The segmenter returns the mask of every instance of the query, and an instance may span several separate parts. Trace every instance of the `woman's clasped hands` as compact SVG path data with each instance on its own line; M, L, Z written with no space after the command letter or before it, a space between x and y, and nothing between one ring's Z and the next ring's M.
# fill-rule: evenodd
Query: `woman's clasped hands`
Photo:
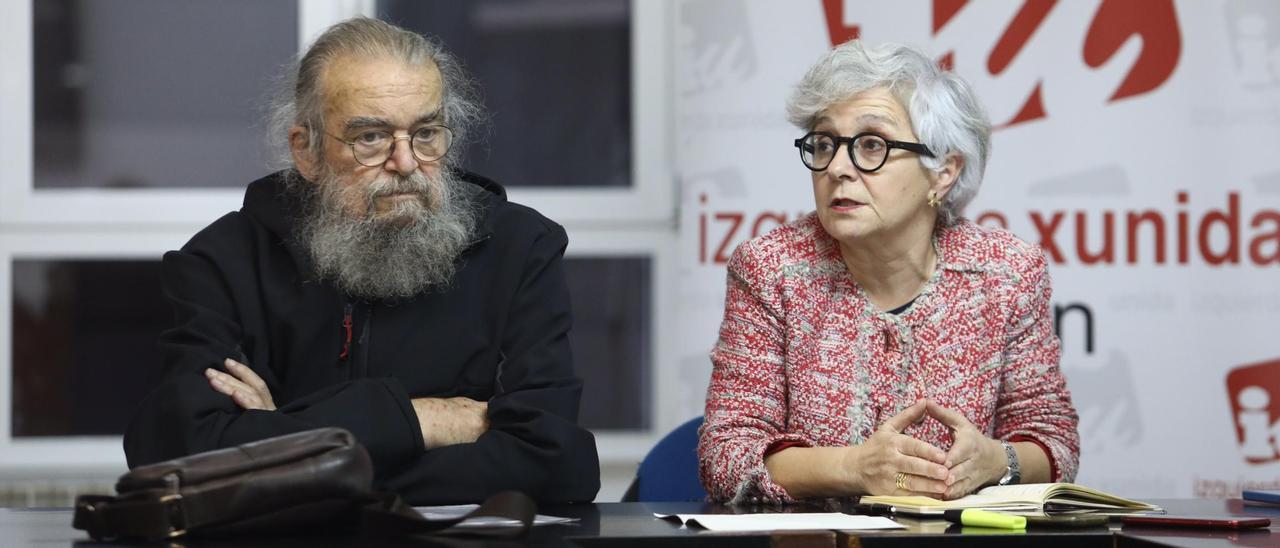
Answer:
M861 445L849 448L848 458L853 459L846 468L856 476L852 479L862 493L874 495L919 495L945 499L954 499L968 494L1000 477L1006 470L1006 456L1001 443L985 436L964 415L927 399L922 399L887 420ZM932 417L953 431L954 441L950 450L946 451L903 433L906 428L927 418Z

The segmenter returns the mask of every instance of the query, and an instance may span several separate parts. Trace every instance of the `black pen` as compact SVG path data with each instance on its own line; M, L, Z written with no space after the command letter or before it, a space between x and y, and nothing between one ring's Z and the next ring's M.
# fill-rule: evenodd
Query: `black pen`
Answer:
M880 503L857 503L856 508L860 511L872 515L881 515L892 514L895 512L895 508L891 505Z

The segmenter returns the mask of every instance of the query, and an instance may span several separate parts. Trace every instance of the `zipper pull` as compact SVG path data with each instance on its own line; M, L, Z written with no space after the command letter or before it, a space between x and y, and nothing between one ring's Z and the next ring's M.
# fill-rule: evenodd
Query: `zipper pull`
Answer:
M350 303L346 303L344 309L344 314L342 324L345 334L344 344L339 356L340 360L345 361L349 359L350 355L351 346L353 338L353 305Z

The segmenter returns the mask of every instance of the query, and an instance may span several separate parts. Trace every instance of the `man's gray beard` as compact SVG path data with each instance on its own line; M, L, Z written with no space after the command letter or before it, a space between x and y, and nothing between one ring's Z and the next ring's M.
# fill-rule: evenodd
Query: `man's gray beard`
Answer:
M385 174L371 184L344 186L337 176L326 170L306 200L298 236L301 243L309 252L317 275L352 296L364 299L407 299L433 288L447 286L456 272L456 260L472 240L479 214L479 206L464 182L447 169L440 169L430 178L419 171L408 177ZM418 192L419 199L397 199L388 211L377 214L375 198L407 191ZM365 214L357 219L345 207L348 194L357 194L365 205Z

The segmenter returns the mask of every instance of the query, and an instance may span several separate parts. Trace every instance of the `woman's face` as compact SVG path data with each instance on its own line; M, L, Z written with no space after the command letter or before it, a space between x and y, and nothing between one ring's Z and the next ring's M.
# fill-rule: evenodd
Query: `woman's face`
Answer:
M871 173L861 172L854 166L847 151L847 145L841 145L826 170L812 172L813 188L818 216L825 230L842 244L853 245L869 237L891 236L896 232L922 229L929 234L937 212L927 203L929 190L938 183L936 175L919 162L916 153L899 149L891 149L883 166ZM852 96L820 112L812 129L850 138L862 132L871 132L890 140L918 142L906 110L890 92L883 88L876 88Z

